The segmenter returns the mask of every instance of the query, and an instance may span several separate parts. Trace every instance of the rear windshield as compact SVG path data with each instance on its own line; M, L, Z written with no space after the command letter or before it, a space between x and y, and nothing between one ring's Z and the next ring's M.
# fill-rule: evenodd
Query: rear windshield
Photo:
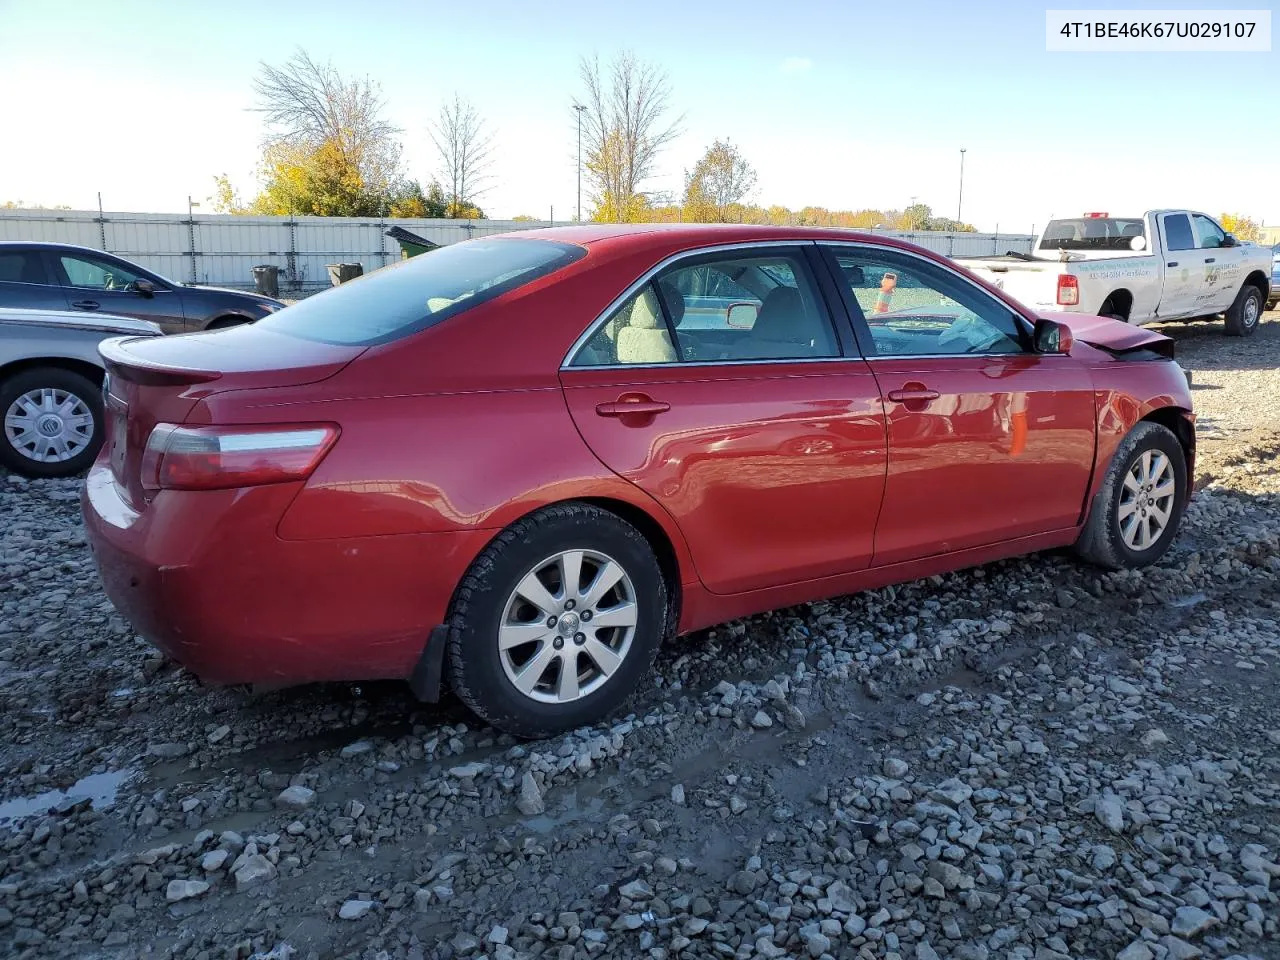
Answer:
M342 345L371 345L387 342L425 328L550 273L584 256L583 247L546 240L515 238L480 238L448 245L386 267L313 296L257 322L257 326L309 340Z
M1050 221L1043 235L1039 246L1039 250L1132 250L1131 242L1134 237L1145 237L1145 223L1143 218L1115 218L1083 217Z

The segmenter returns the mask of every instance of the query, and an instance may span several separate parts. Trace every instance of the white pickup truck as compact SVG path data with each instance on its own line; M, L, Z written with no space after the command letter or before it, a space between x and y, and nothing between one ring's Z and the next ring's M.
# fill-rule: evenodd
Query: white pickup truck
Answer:
M1106 213L1087 213L1080 217L1051 220L1037 239L1032 253L955 259L960 264L1035 309L1109 316L1136 324L1157 320L1213 319L1223 314L1228 335L1247 336L1255 331L1265 303L1272 299L1272 255L1269 248L1237 240L1208 215L1188 210L1154 210L1139 216L1111 216Z

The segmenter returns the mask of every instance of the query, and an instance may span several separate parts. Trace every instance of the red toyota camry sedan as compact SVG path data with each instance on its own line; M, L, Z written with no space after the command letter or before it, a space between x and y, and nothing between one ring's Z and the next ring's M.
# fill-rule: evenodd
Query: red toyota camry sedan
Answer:
M82 494L89 535L108 595L143 637L209 682L275 685L404 677L420 697L433 700L446 683L484 720L521 736L542 736L599 720L635 691L663 639L735 617L1049 548L1073 546L1084 559L1112 568L1150 565L1170 546L1189 496L1196 433L1188 384L1167 337L1113 320L1072 315L1040 316L943 258L908 243L850 232L791 228L627 225L547 229L465 241L369 274L247 326L220 332L105 342L108 438Z

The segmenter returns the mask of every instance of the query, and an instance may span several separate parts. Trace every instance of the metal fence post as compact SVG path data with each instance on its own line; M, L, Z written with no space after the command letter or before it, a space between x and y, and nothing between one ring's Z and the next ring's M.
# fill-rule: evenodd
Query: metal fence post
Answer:
M297 272L296 229L296 219L291 215L289 221L289 250L287 256L288 272L290 283L295 291L299 289L300 283Z
M387 253L385 243L385 237L386 223L385 218L378 223L379 251L380 266L385 266Z
M98 191L98 216L97 221L99 225L100 237L100 245L104 252L107 251L107 247L105 225L105 219L102 206L101 193Z
M189 250L191 261L191 283L196 283L198 279L197 275L195 231L195 225L194 216L189 212L187 223L189 230Z

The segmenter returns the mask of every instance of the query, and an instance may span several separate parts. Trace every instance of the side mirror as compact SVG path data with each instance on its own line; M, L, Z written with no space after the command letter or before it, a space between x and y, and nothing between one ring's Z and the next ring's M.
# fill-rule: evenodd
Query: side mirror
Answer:
M154 295L156 290L155 286L151 281L143 279L136 279L131 285L134 292L145 297L150 297Z
M1221 244L1222 247L1234 247L1239 245L1239 242L1235 236L1230 233L1226 233Z
M1035 325L1033 338L1035 352L1042 354L1066 354L1071 351L1074 341L1070 328L1064 324L1049 319L1038 319Z
M1137 251L1145 250L1147 244L1144 236L1134 236L1130 241L1129 245L1132 250Z
M729 327L739 329L750 329L754 327L758 314L758 305L748 302L737 302L729 305L726 311L726 322Z

